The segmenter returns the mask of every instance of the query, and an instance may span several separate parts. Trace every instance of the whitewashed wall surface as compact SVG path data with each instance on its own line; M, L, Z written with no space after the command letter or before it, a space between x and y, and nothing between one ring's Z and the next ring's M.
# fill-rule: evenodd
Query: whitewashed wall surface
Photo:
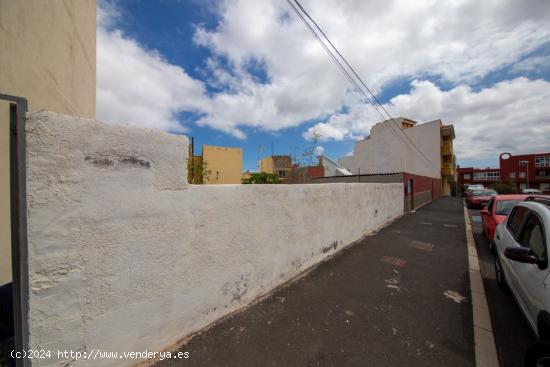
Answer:
M401 184L236 185L196 186L187 184L186 162L188 149L188 138L156 131L105 123L42 111L29 114L27 124L28 203L30 304L30 342L33 349L88 351L162 351L192 333L250 302L349 244L401 215L403 211L403 192ZM132 365L137 360L87 360L73 361L78 365ZM60 365L71 361L53 358L33 360L33 365Z

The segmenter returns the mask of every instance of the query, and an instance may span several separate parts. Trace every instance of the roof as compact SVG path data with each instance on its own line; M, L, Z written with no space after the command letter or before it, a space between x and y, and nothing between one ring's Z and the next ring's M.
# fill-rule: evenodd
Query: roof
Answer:
M447 125L442 125L440 129L442 137L443 136L451 136L453 140L455 137L455 135L454 126L451 124Z
M498 195L494 196L494 197L496 201L515 200L524 200L530 195L518 194L501 194L503 195Z

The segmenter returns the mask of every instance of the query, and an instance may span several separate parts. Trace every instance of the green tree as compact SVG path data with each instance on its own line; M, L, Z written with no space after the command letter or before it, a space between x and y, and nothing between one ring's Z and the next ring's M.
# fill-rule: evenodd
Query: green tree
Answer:
M192 184L202 184L208 182L210 177L211 172L208 168L207 162L205 162L201 156L194 156L188 159L188 164L187 162L188 170L188 182Z
M278 175L273 174L269 173L262 172L260 173L251 173L250 177L246 178L243 178L241 182L243 184L281 184L282 182Z
M517 193L517 189L515 184L513 182L509 181L501 181L503 182L498 182L491 185L490 187L495 190L499 194L513 194Z

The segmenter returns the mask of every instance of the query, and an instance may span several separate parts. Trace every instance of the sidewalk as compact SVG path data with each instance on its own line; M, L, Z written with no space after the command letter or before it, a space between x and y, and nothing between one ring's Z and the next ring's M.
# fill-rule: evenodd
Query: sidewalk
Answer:
M268 298L197 336L180 349L190 353L190 359L160 361L156 366L396 366L475 366L467 251L463 207L459 198L445 198L426 206L415 213L408 214L385 228L319 266L304 278L276 292Z

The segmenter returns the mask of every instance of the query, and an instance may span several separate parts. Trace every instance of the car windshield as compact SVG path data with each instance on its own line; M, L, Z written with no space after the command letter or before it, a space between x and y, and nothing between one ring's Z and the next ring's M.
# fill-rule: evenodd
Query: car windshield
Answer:
M496 215L508 215L510 211L515 204L521 200L507 200L505 201L498 201L496 207Z
M472 196L492 196L497 194L496 191L492 190L482 190L478 191L474 191L472 194Z

